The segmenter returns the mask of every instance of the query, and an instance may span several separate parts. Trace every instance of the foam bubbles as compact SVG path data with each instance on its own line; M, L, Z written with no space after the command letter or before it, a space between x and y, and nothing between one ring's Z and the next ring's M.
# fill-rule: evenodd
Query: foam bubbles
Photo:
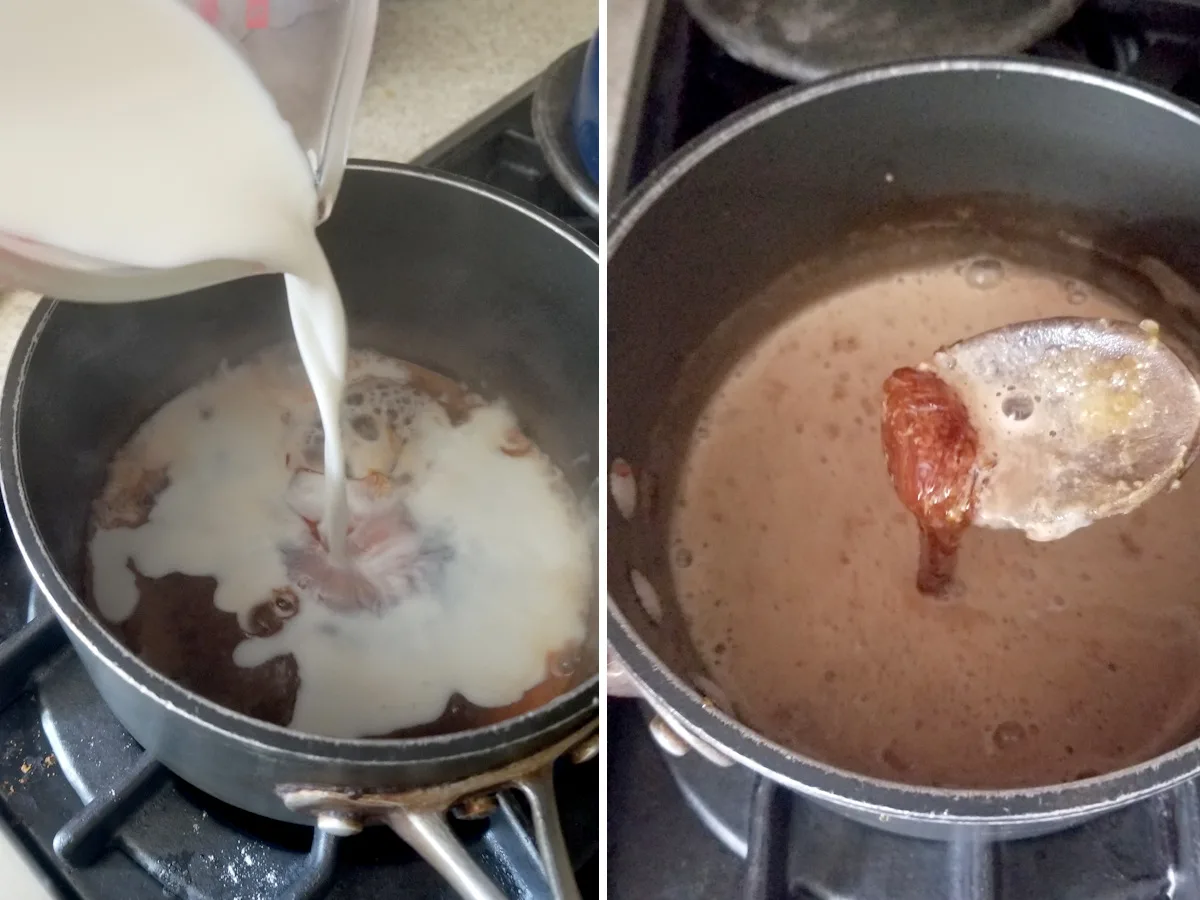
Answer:
M1079 306L1085 304L1089 298L1088 290L1084 285L1077 281L1073 280L1068 280L1065 285L1067 296L1067 302L1073 306Z
M1001 411L1006 417L1019 422L1029 418L1034 412L1036 403L1033 396L1023 393L1014 393L1003 398L1001 405Z
M996 749L1003 751L1016 747L1025 741L1027 737L1027 728L1018 721L1008 720L998 724L992 732L991 737L992 742Z
M982 257L970 261L963 269L963 278L970 287L979 290L989 290L998 286L1005 279L1005 266L998 258Z
M694 559L694 555L688 547L682 544L678 544L675 548L673 556L675 564L680 568L685 569L691 566Z

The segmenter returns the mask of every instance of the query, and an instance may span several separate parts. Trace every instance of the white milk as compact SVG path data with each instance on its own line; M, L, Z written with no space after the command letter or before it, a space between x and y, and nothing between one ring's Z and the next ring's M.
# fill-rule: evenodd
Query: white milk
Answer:
M0 34L6 37L0 57L0 233L96 259L155 269L169 269L214 260L237 260L287 274L289 306L297 341L326 426L326 472L331 472L322 529L336 554L345 535L345 507L338 422L346 361L346 325L341 300L316 236L317 198L311 167L271 98L236 51L184 4L167 0L0 0Z
M320 476L306 471L304 448L312 445L313 399L295 366L272 354L219 374L179 396L151 417L118 456L96 518L101 524L90 545L95 601L103 617L118 623L132 615L140 599L130 561L146 577L176 573L216 577L215 605L249 626L251 611L285 588L298 599L298 611L271 637L247 637L233 653L237 664L251 667L291 653L299 669L299 689L290 726L303 731L338 736L377 735L437 720L455 692L482 708L512 705L547 676L548 657L584 641L593 583L591 529L555 466L521 439L511 413L501 405L478 405L456 426L441 404L411 387L405 365L357 350L352 358L347 431L351 520L346 552L358 585L348 593L304 522L320 514ZM170 476L143 525L124 528L141 517L121 505L137 507L139 475L164 468ZM378 378L374 390L362 391L363 378Z

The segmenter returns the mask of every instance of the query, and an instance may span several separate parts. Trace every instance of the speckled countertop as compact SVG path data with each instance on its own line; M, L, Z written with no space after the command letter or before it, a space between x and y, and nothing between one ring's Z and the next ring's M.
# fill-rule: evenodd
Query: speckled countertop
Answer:
M383 0L374 54L352 142L352 155L401 161L409 160L539 73L568 48L588 38L599 26L599 0Z

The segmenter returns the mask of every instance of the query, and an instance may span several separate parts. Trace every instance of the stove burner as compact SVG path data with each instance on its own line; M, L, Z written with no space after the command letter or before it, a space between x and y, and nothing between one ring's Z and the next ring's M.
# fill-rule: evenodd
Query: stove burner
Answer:
M648 712L633 700L609 701L610 829L609 896L617 900L722 900L735 895L747 900L1000 900L1151 900L1200 896L1200 784L1194 782L1071 829L1021 841L991 843L971 839L966 832L957 842L918 840L863 825L761 778L743 767L718 768L692 754L676 759L660 754L647 733ZM671 865L661 862L669 851Z
M691 756L667 759L667 767L691 808L731 851L746 859L743 900L798 896L888 900L911 897L926 900L1013 900L1050 896L1058 900L1117 900L1171 896L1171 885L1177 881L1200 884L1200 786L1194 782L1076 828L1033 839L1008 842L979 841L966 832L954 842L919 840L860 824L743 769L717 769ZM792 885L781 894L779 884Z
M202 793L175 777L141 750L110 712L67 643L64 632L37 592L7 527L0 529L0 842L11 829L39 870L70 900L138 900L171 895L196 900L361 900L400 896L447 900L456 896L440 875L387 828L374 828L341 840L309 827L278 822L240 811ZM559 186L532 136L530 84L425 154L418 162L469 177L513 194L561 218L594 239L598 226ZM533 838L533 824L524 803L502 795L497 811L484 820L453 822L475 862L516 900L546 897L546 884ZM556 788L564 835L584 898L598 897L599 771L596 761L557 767Z

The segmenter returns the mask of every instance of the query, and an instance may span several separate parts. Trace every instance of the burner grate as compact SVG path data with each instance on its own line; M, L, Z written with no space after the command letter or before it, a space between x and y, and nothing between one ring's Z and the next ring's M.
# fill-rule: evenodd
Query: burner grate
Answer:
M966 836L950 842L920 841L883 832L850 822L762 779L754 787L750 803L750 831L743 900L860 898L866 900L919 897L923 900L1022 900L1033 897L1052 897L1056 900L1142 900L1197 897L1197 848L1194 824L1200 801L1194 782L1086 825L1036 839L991 843Z

